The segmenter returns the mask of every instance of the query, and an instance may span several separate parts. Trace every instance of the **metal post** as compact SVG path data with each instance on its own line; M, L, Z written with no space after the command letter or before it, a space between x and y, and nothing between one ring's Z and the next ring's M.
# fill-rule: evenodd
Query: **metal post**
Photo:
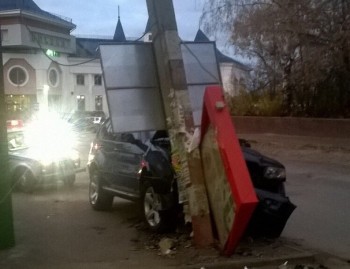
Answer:
M0 34L0 249L3 249L13 247L15 244L13 224L12 203L11 190L10 181L8 173L8 150L6 118L6 111L5 94L4 83L3 68L2 47L1 32Z
M210 217L209 205L203 178L203 172L199 149L196 148L190 152L188 150L189 140L192 136L194 129L192 112L186 80L184 67L180 45L181 41L178 34L174 10L172 0L146 0L149 16L152 34L152 38L157 64L164 109L173 150L173 157L180 161L181 172L178 181L180 200L184 201L184 213L191 218L194 235L194 241L197 246L208 246L213 242L213 238Z

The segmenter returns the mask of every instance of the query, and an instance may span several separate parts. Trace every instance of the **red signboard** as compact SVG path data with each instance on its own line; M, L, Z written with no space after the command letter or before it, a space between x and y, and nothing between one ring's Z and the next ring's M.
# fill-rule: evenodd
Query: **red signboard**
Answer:
M210 86L206 88L204 99L204 103L201 128L201 151L205 178L211 211L214 219L223 253L226 255L232 255L245 230L247 225L258 202L255 192L236 134L229 111L225 103L221 87L217 86Z

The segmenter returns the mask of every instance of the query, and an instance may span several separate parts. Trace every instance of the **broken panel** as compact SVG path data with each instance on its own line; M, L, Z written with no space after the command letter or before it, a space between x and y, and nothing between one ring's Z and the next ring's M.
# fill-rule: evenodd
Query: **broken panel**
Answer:
M130 132L166 129L165 119L157 77L157 73L153 51L151 43L123 43L121 44L110 44L100 45L100 54L109 112L114 132Z
M201 150L203 167L206 186L212 214L213 214L215 224L218 232L219 241L223 250L232 227L235 215L235 205L225 171L218 146L215 136L215 131L212 125L210 125L202 141Z
M226 255L232 255L246 228L258 202L255 192L235 131L230 114L224 101L221 87L216 86L206 87L201 128L201 141L200 146L202 157L204 175L211 209L218 233L223 253Z
M210 85L220 85L221 83L219 68L216 56L216 48L214 42L210 42L196 43L186 42L181 44L181 48L187 83L193 114L194 125L198 127L201 123L201 119L203 104L203 99L205 88Z

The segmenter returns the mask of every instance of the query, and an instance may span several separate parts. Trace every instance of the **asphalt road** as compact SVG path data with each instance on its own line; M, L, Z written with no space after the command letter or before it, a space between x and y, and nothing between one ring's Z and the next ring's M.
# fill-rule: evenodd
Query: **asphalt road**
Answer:
M350 234L349 230L350 224L349 204L350 200L350 167L339 165L300 161L290 160L283 160L288 170L288 178L287 191L290 197L298 207L292 215L283 235L295 239L300 239L303 244L344 258L350 260Z
M88 204L87 181L87 173L79 173L74 189L67 189L62 185L47 186L31 194L17 193L13 195L14 205L14 219L16 238L16 247L6 251L0 251L0 268L93 268L143 268L144 263L152 264L152 267L161 268L162 262L144 252L140 252L136 247L133 240L137 240L138 236L137 230L132 226L137 219L137 208L133 203L119 199L115 199L115 206L113 212L94 212Z
M298 206L290 218L282 235L305 246L339 256L350 260L350 217L348 204L350 200L350 146L347 140L339 140L320 138L299 137L293 136L254 135L249 137L258 143L252 145L264 153L280 161L286 166L288 179L286 185L287 193L292 201ZM89 145L95 134L85 133L80 136L79 147L83 165L87 160Z
M88 175L85 171L78 174L75 184L72 188L65 187L62 182L44 186L29 194L16 192L12 194L16 244L14 248L0 251L0 269L15 268L40 268L44 269L51 268L102 268L166 268L168 261L159 259L138 246L138 231L134 226L140 223L138 207L135 203L116 198L112 212L95 212L90 206L88 200ZM78 147L81 153L82 165L86 165L88 151L93 134L85 133L80 136Z
M350 260L350 234L349 230L350 224L349 204L350 198L350 139L340 139L305 137L269 135L242 135L249 140L253 141L252 146L256 148L261 152L280 161L286 166L287 174L286 190L292 202L296 204L297 208L291 216L282 235L297 241L303 245L335 255Z
M115 197L113 210L109 212L98 212L93 210L89 204L88 191L89 180L87 172L83 171L77 174L76 182L72 188L65 187L62 182L57 182L40 187L32 193L24 193L16 192L12 194L16 246L10 249L0 251L0 269L48 269L80 269L99 268L97 269L124 268L136 269L145 268L173 268L195 260L199 256L193 247L190 255L188 248L178 252L176 259L172 257L159 257L158 241L165 235L155 236L146 230L140 216L140 206L136 203L131 202ZM82 165L86 165L88 157L89 147L94 135L90 133L81 133L78 146ZM219 255L216 250L215 255Z
M135 203L116 198L112 212L97 212L92 210L88 202L88 177L85 171L78 175L76 183L72 189L67 189L61 184L55 184L38 190L33 194L16 193L13 195L14 217L16 236L16 248L0 252L0 268L117 268L163 268L172 267L203 259L191 247L180 250L174 258L159 257L153 247L145 244L150 241L159 242L159 238L155 238L140 231L137 227L140 223L138 207ZM341 154L325 153L321 156L319 150L302 151L293 149L288 149L284 146L277 148L266 142L260 144L262 152L279 160L286 165L288 178L287 191L291 199L298 207L292 215L282 235L305 246L324 251L349 259L350 249L350 215L347 211L350 194L350 169L347 152ZM93 134L85 133L80 136L79 148L83 166L86 162L90 144ZM209 256L209 260L216 260L217 256Z

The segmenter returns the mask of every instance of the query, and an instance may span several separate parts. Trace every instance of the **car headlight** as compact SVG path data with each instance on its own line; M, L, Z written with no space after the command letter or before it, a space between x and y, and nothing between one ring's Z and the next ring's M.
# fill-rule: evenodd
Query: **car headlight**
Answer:
M78 160L79 158L79 153L76 151L71 151L69 155L69 158L73 160Z
M41 165L45 166L49 166L55 163L56 161L56 160L49 158L43 158L38 161L42 164Z
M264 177L268 179L285 179L286 177L286 170L284 168L276 167L266 167L264 174Z
M37 160L44 166L48 166L61 163L60 162L60 161L69 160L76 162L80 160L78 152L74 151L71 151L67 153L61 152L48 151L48 152L37 151L35 156L37 156Z

